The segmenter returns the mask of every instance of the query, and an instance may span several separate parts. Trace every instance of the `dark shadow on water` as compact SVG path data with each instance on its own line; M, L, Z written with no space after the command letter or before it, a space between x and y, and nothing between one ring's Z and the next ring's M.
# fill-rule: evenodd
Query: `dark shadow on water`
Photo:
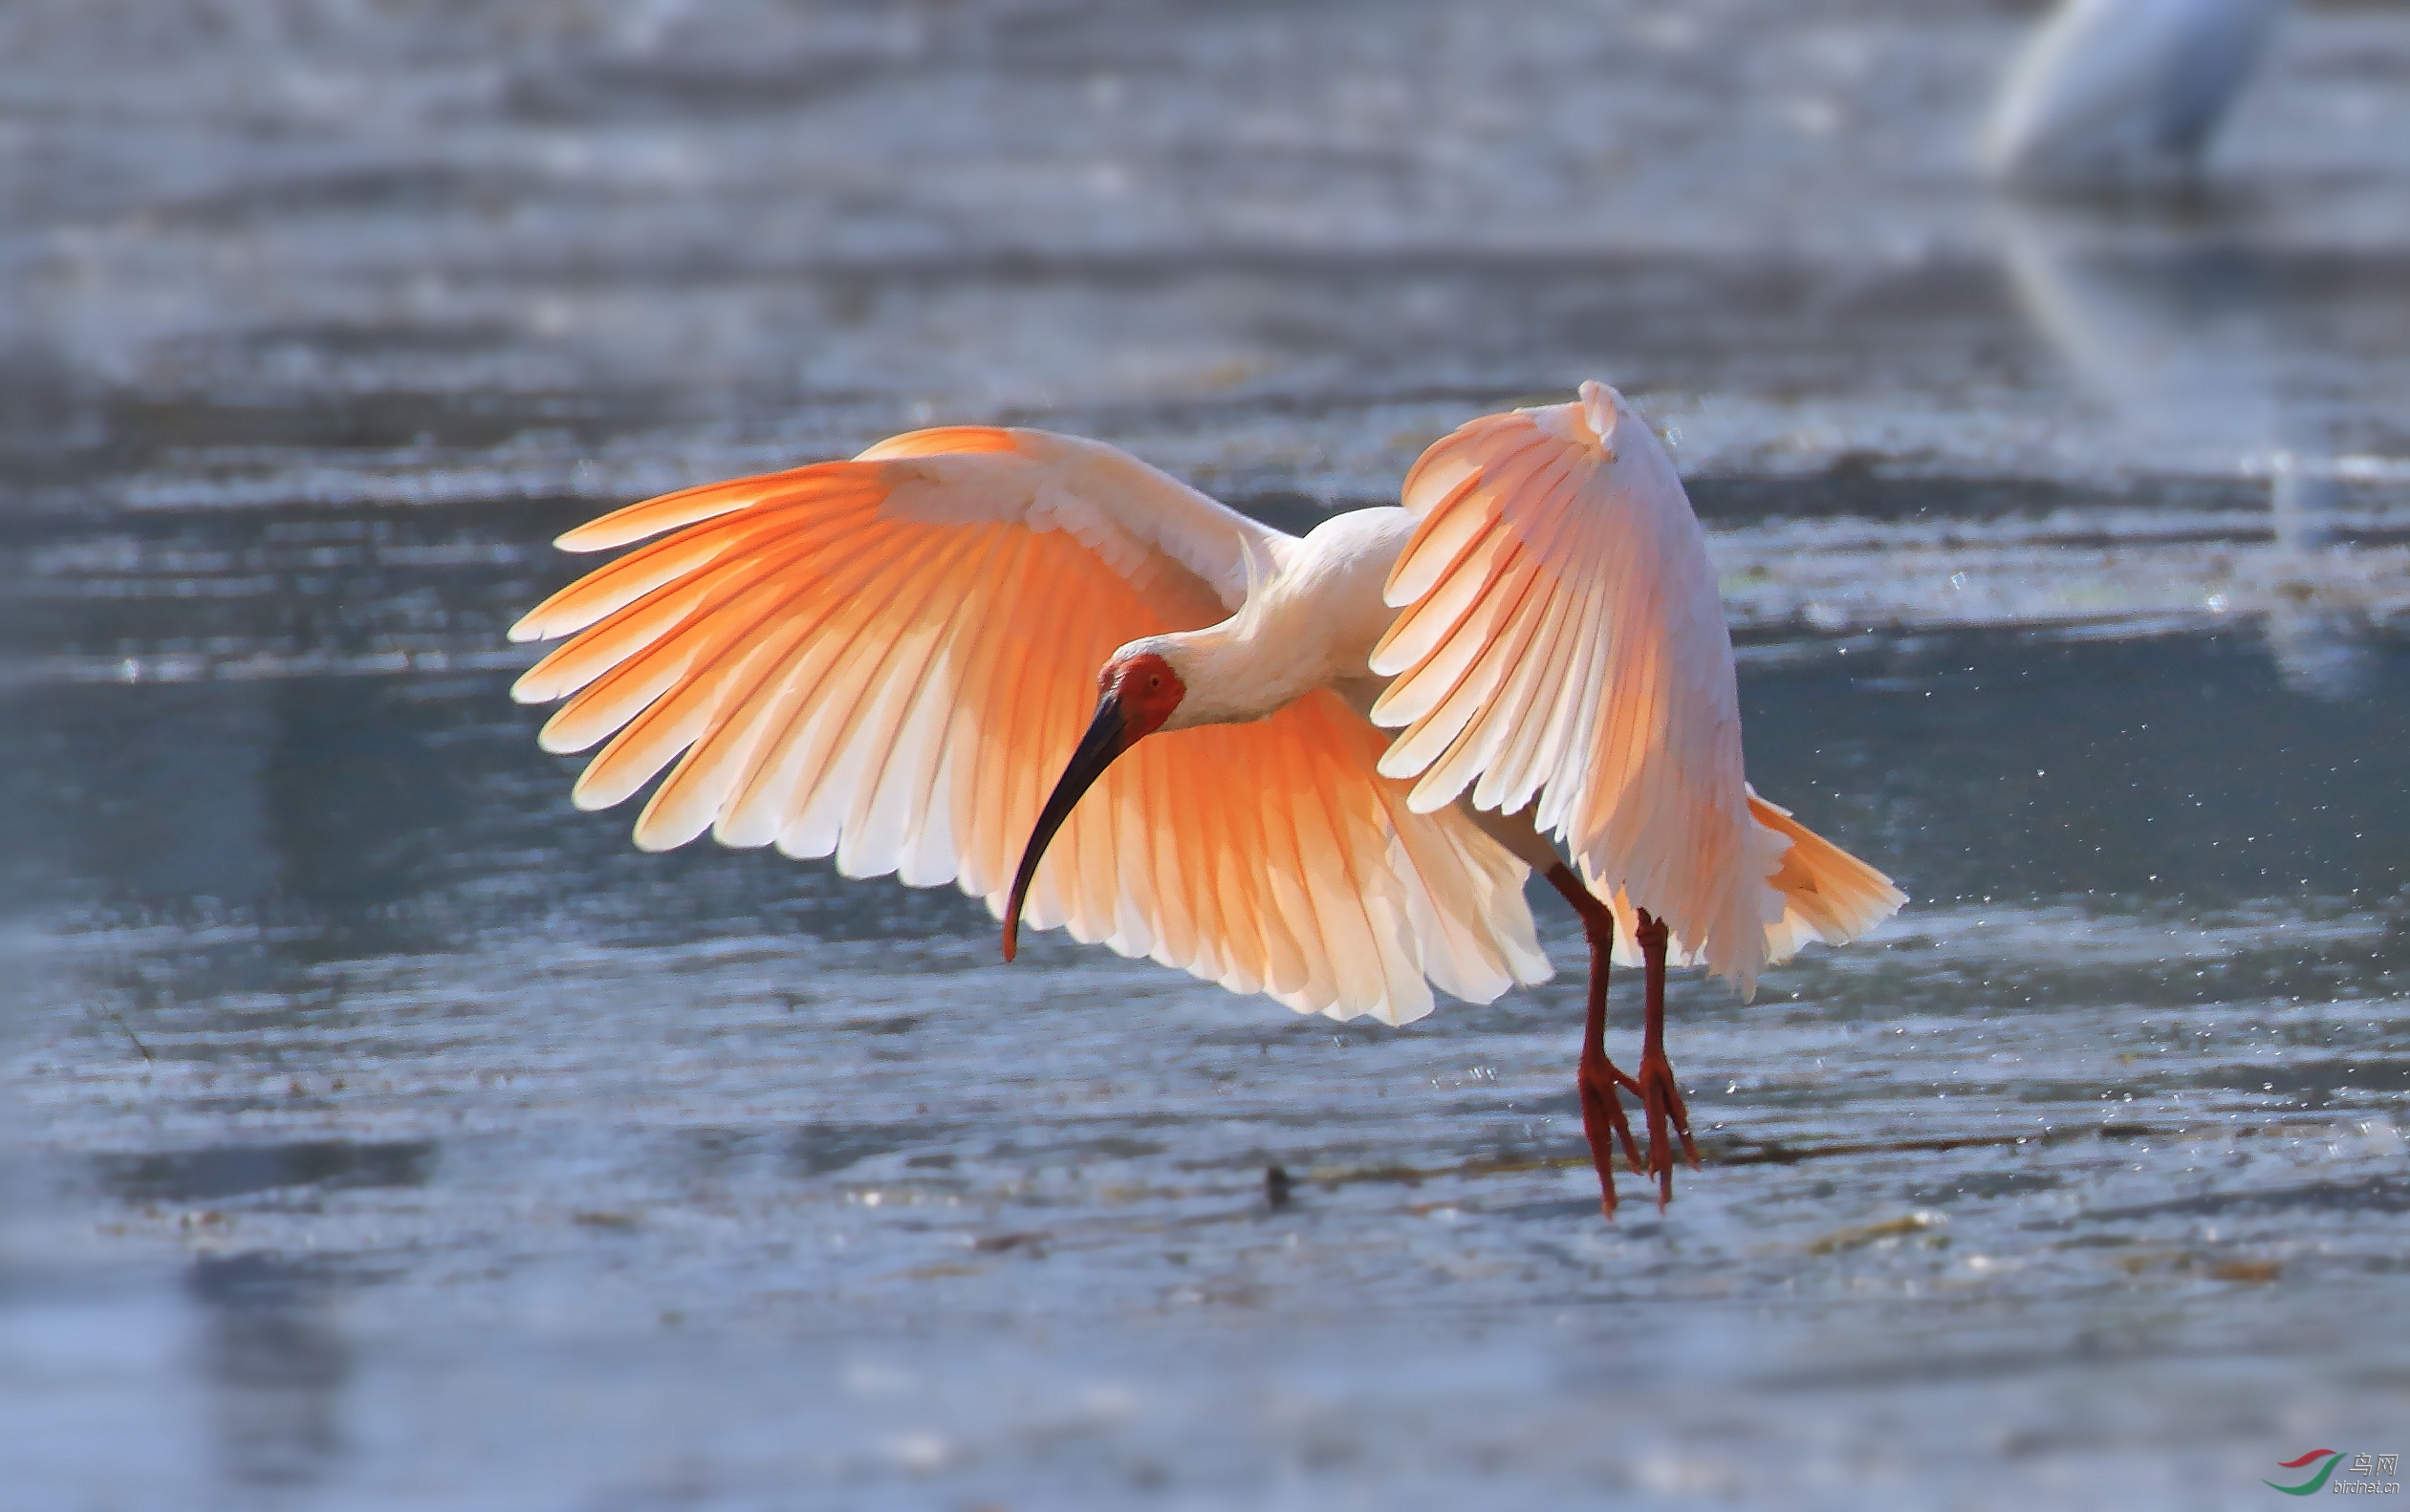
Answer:
M2321 1110L2348 1100L2346 1092L2399 1092L2410 1089L2410 1063L2379 1056L2308 1059L2289 1058L2271 1063L2247 1062L2175 1078L2173 1084L2190 1088L2229 1090L2273 1096L2303 1110Z
M924 1131L907 1124L806 1124L795 1131L786 1147L786 1168L807 1179L836 1173L879 1156L889 1156L918 1143Z
M798 1125L718 1126L684 1129L669 1138L669 1157L684 1177L721 1180L737 1178L813 1181L847 1171L866 1161L904 1152L923 1151L908 1163L924 1169L949 1167L955 1156L944 1152L924 1153L959 1131L949 1123L853 1123L815 1121Z
M2058 896L2177 898L2195 908L2309 894L2387 897L2404 884L2402 810L2380 799L2410 782L2410 656L2390 642L2369 649L2369 697L2336 702L2291 688L2261 647L2242 636L2182 636L2108 644L2011 635L1911 637L1810 665L1743 673L1741 689L1748 766L1762 791L1835 840L1880 859L1920 905Z
M808 1179L838 1173L870 1158L895 1153L925 1141L936 1131L925 1125L811 1123L798 1128L788 1141L785 1164L791 1174Z
M309 1266L271 1252L198 1258L187 1274L185 1290L206 1315L199 1366L208 1389L208 1415L225 1481L242 1488L297 1487L321 1480L343 1454L342 1396L353 1369L353 1350L331 1319L326 1281Z
M126 1201L206 1201L260 1192L294 1188L337 1189L424 1186L437 1161L437 1144L423 1140L363 1143L331 1140L272 1145L223 1146L190 1151L138 1155L95 1156L94 1166L101 1184Z
M1599 1219L1600 1203L1596 1196L1577 1199L1537 1200L1479 1209L1484 1216L1508 1220L1538 1222L1551 1225L1570 1225ZM1622 1212L1618 1210L1618 1234L1640 1230L1622 1221ZM1639 1227L1652 1228L1657 1225L1652 1216ZM1626 1198L1627 1205L1636 1201L1645 1206L1645 1199Z
M2238 1211L2306 1212L2352 1214L2410 1214L2410 1177L2374 1177L2352 1182L2320 1181L2289 1188L2203 1196L2085 1213L2072 1222L2119 1222L2158 1217L2218 1217Z
M1103 1160L1132 1160L1146 1159L1163 1153L1167 1146L1160 1142L1119 1135L1103 1135L1095 1138L1066 1142L1054 1148L1059 1155Z
M1984 1200L2021 1196L2060 1187L2065 1179L2057 1174L2028 1172L1991 1172L1971 1174L1948 1183L1921 1186L1906 1193L1907 1200L1921 1205L1943 1205L1968 1199Z
M888 1036L909 1034L919 1027L924 1020L924 1015L904 1014L855 1019L838 1022L830 1026L837 1030L876 1036Z
M1846 452L1823 472L1804 476L1706 475L1684 478L1685 489L1701 520L1723 526L1761 520L1841 519L1889 521L1945 520L1980 521L2048 515L2057 510L2097 507L2105 497L2119 498L2115 486L2025 478L1885 476L1867 454ZM2261 503L2266 489L2245 479L2154 479L2131 495L2134 506L2170 510L2244 508Z

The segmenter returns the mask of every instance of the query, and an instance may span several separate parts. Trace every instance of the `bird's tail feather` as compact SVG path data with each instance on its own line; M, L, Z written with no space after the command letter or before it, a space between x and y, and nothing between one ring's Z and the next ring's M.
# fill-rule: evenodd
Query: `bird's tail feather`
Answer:
M1770 883L1784 899L1783 918L1768 926L1769 961L1785 960L1812 939L1838 945L1861 935L1899 910L1908 898L1886 875L1794 821L1789 811L1750 792L1748 799L1753 818L1791 841Z

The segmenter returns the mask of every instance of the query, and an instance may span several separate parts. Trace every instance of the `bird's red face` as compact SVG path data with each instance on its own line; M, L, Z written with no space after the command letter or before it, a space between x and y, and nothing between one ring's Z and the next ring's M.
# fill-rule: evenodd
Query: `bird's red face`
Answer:
M1098 673L1099 699L1091 725L1068 762L1032 832L1022 858L1006 910L1003 930L1003 956L1009 962L1017 950L1017 927L1028 889L1049 843L1080 799L1118 756L1162 726L1185 697L1185 685L1162 655L1144 653L1109 661Z
M1101 703L1118 704L1123 724L1121 750L1161 728L1185 697L1186 687L1162 656L1147 653L1112 661L1099 671L1097 681Z

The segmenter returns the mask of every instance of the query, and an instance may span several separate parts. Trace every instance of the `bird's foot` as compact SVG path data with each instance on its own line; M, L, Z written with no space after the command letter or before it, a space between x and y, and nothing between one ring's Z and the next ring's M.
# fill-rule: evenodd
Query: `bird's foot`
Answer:
M1658 1203L1661 1211L1672 1198L1673 1165L1669 1128L1681 1142L1684 1162L1693 1170L1700 1168L1699 1155L1688 1125L1686 1108L1666 1057L1654 1050L1643 1053L1634 1090L1641 1100L1649 1134L1648 1173L1659 1183Z
M1637 1173L1646 1170L1639 1148L1619 1101L1618 1088L1641 1095L1641 1084L1602 1057L1583 1057L1577 1069L1577 1085L1585 1130L1601 1187L1601 1209L1610 1218L1618 1206L1611 1166L1616 1143L1619 1138L1631 1169Z

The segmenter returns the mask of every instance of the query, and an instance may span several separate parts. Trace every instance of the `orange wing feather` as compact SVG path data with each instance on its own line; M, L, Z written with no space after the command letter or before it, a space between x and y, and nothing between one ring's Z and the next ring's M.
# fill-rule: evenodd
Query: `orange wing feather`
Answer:
M581 749L607 739L575 789L583 808L619 803L668 767L635 826L640 845L674 847L710 829L727 844L774 844L795 856L836 855L841 873L959 885L999 913L1023 842L1092 709L1095 671L1125 641L1223 619L1257 527L1110 448L1028 431L950 426L896 437L854 459L683 490L611 513L561 538L577 550L656 539L557 594L514 628L514 639L573 635L513 690L524 701L569 700L544 730L548 749ZM1548 975L1519 896L1523 869L1454 813L1418 814L1376 770L1386 738L1335 695L1320 691L1255 724L1184 730L1145 740L1105 773L1053 844L1031 887L1026 918L1309 1010L1404 1021L1430 1009L1432 983L1476 1000Z

